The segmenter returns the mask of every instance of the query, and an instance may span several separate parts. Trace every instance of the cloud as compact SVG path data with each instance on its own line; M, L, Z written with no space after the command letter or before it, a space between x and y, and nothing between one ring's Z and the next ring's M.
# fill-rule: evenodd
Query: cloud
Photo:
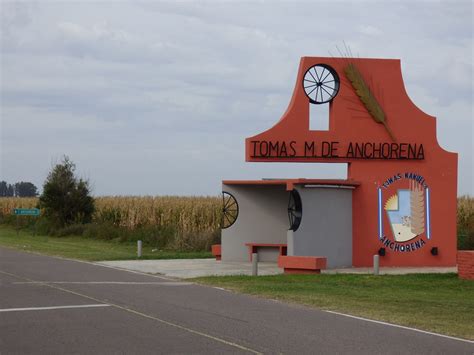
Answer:
M310 55L327 56L344 42L359 56L401 58L407 90L415 103L426 112L438 117L438 139L445 148L460 152L460 193L474 193L472 182L472 2L440 3L359 3L317 2L314 9L302 2L127 2L36 2L2 2L1 85L1 176L10 181L31 180L40 186L49 169L51 161L67 153L94 183L96 194L213 194L219 191L221 178L255 178L275 176L342 176L345 167L277 164L244 164L244 138L267 129L277 122L286 109L292 94L300 57Z
M360 25L358 28L358 30L361 34L369 36L379 36L383 35L383 31L373 26L367 25Z
M35 8L35 5L21 2L15 2L3 2L0 4L1 12L0 10L1 27L1 31L0 35L3 43L8 42L18 41L17 31L22 28L26 28L32 23L33 17L33 12Z

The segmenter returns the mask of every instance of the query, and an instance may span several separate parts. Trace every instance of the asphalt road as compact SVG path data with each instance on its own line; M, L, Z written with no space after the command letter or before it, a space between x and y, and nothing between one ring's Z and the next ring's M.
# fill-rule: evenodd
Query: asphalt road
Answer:
M182 354L219 353L358 354L474 354L474 343L414 331L342 316L299 306L290 305L185 282L109 268L92 264L31 254L0 248L0 354L65 354L86 353L115 354L178 353Z

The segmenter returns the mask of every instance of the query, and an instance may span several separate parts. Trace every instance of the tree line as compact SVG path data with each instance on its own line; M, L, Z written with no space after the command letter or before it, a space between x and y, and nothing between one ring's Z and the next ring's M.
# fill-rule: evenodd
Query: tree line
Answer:
M9 184L5 181L0 181L0 197L36 197L38 194L38 189L33 183L29 182L23 182L23 181L12 184Z

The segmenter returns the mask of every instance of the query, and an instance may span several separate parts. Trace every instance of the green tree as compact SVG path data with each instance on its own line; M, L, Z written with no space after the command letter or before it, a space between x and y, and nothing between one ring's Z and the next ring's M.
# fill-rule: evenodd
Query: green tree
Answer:
M53 227L60 228L73 223L85 223L90 222L94 211L94 200L90 195L90 190L88 181L75 177L75 164L65 155L60 164L55 165L48 175L43 187L43 192L39 200L39 205L45 217L51 222Z
M23 181L15 184L15 196L20 197L34 197L38 195L37 188L33 183L29 182L23 182Z
M6 181L0 181L0 197L7 197L8 195L8 185Z
M0 181L0 197L13 197L15 192L14 187L13 185L9 184L5 181Z

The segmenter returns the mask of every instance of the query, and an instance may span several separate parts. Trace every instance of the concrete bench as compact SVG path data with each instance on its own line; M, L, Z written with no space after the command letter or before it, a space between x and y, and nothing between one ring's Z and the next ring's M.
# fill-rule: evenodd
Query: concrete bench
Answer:
M309 256L279 256L278 261L278 266L284 269L284 274L319 274L321 271L321 269L325 269L327 264L327 258L323 257L315 256L317 257Z
M279 253L279 256L286 255L287 255L287 244L283 244L263 243L245 243L249 250L249 260L252 261L252 254L254 253L258 253L258 249L261 248L277 248Z
M211 246L211 251L214 256L215 256L216 260L221 260L221 245L219 244L215 244Z

